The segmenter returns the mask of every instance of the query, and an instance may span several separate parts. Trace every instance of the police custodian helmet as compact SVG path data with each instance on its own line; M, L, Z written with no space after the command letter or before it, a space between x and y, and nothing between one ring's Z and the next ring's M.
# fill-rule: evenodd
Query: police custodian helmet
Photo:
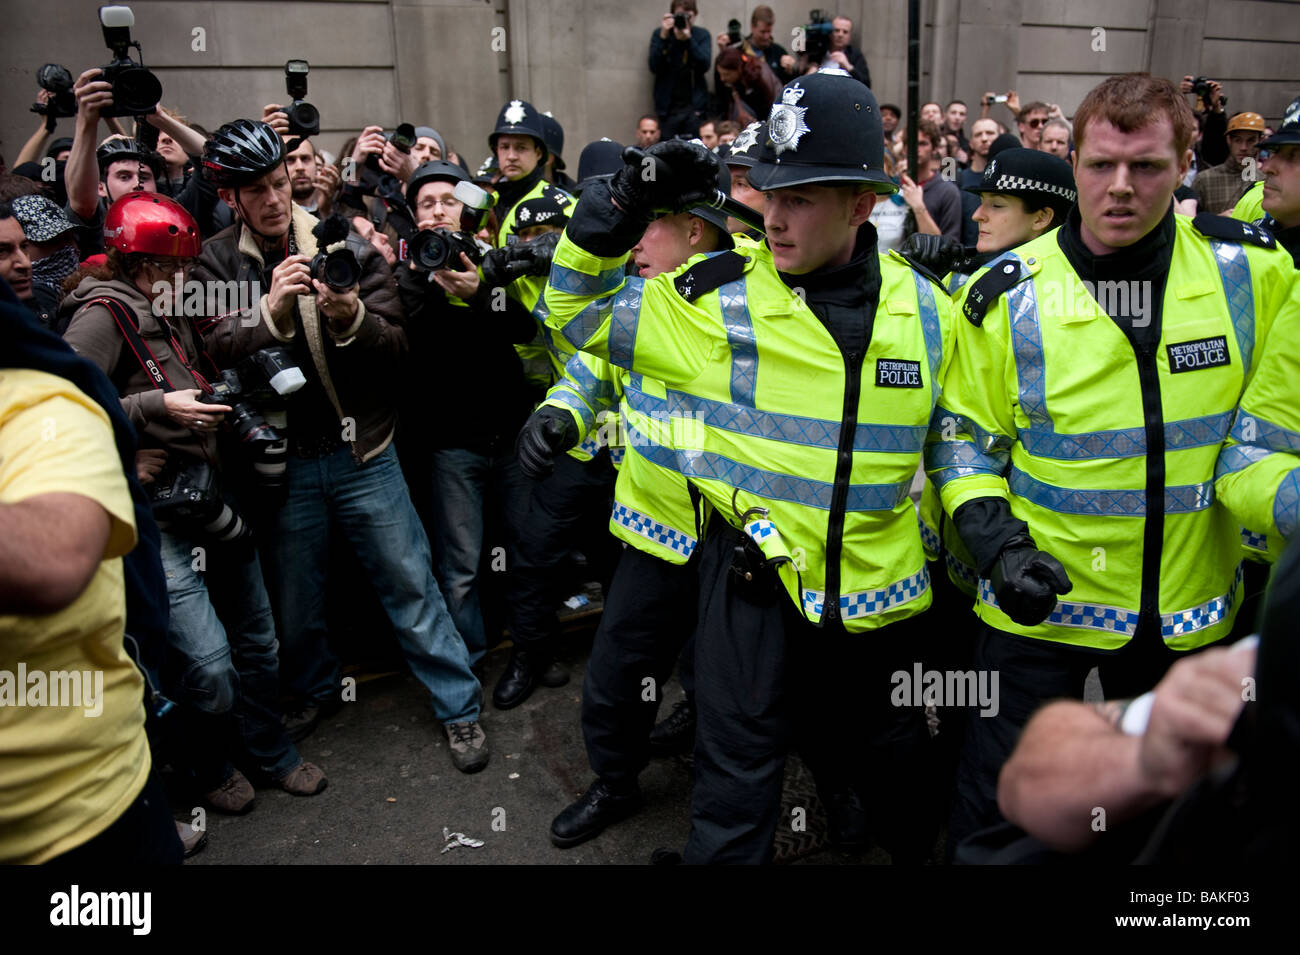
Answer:
M770 190L808 184L835 184L868 183L876 193L893 193L898 187L883 170L884 140L878 104L870 89L838 68L826 68L788 83L771 109L755 163L747 177L756 190Z
M489 146L495 154L498 136L505 134L525 135L533 138L541 150L540 162L545 162L549 151L546 140L546 130L541 116L531 104L525 101L514 99L503 106L498 116L495 128L489 137Z
M1078 197L1072 168L1065 160L1042 151L1025 148L1010 148L1000 152L987 163L979 185L966 187L965 191L977 194L991 193L1015 196L1036 202L1037 207L1051 207L1054 211L1053 226L1061 224Z

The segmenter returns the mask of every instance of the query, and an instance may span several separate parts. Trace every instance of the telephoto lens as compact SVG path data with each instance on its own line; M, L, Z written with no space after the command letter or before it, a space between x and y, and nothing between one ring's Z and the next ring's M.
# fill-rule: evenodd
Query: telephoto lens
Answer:
M360 266L352 250L348 248L342 248L326 253L319 253L311 262L311 277L325 283L328 287L337 292L347 292L359 283L361 272Z
M222 501L215 517L203 525L203 532L221 543L230 543L251 539L252 534L251 530L242 519L229 505Z

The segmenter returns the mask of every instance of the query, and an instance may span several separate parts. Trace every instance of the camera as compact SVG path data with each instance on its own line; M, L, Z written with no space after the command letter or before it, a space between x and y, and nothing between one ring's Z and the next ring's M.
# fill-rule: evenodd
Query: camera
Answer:
M379 154L371 153L366 158L359 188L360 192L365 195L374 195L389 201L396 199L404 201L404 191L400 181L395 177L383 171L379 164ZM409 155L416 140L415 130L413 124L401 123L389 137L389 141L398 151Z
M52 95L47 103L36 103L31 106L31 111L44 116L57 118L74 117L77 112L77 104L73 90L74 80L69 70L60 64L46 63L37 72L37 84Z
M162 526L176 526L191 533L200 534L224 544L251 540L251 531L239 515L224 500L218 487L216 473L209 463L193 458L178 456L166 465L150 487L149 494L155 519Z
M479 232L484 226L496 202L496 195L485 190L469 181L462 181L457 183L453 191L453 197L462 203L461 221L460 226L461 230L473 234Z
M289 127L289 135L296 137L317 136L320 131L320 118L318 110L312 105L304 101L307 94L309 65L306 60L293 59L286 62L285 67L286 92L292 101L284 110L288 117Z
M1212 108L1217 105L1226 107L1227 99L1226 95L1220 94L1218 104L1210 102L1210 96L1212 95L1209 78L1204 76L1194 77L1192 92L1200 99L1204 101Z
M103 118L149 114L162 98L161 82L143 65L142 51L138 42L131 40L130 30L134 23L133 13L128 6L110 5L100 7L99 11L105 42L113 54L113 61L102 68L103 80L112 85L113 105L100 113ZM129 49L134 45L140 58L138 63L130 58Z
M361 275L360 265L353 251L346 247L329 252L320 252L312 260L310 264L311 277L322 282L336 292L347 292L359 283Z
M998 95L990 96L983 98L983 103L987 105L1000 104L1000 103L1004 104L1008 101L1008 97L1004 94L1000 94Z
M810 22L804 26L805 49L809 63L819 63L825 59L828 54L833 30L832 20L821 9L812 9L809 15Z
M269 423L263 413L280 406L278 400L297 391L306 383L305 375L285 348L274 347L259 350L246 358L233 368L223 371L220 378L212 383L213 393L197 396L200 403L229 405L232 409L227 419L235 436L251 457L254 471L263 487L282 487L285 482L287 442L281 433Z
M738 46L742 41L741 28L741 24L740 20L734 18L728 21L728 41L730 46Z
M686 30L688 27L688 19L685 13L680 11L673 14L674 26L676 30Z
M481 262L483 254L473 234L464 231L450 232L442 230L420 230L409 244L409 259L415 268L430 272L445 269L456 271L467 271L459 256L463 251L475 265Z

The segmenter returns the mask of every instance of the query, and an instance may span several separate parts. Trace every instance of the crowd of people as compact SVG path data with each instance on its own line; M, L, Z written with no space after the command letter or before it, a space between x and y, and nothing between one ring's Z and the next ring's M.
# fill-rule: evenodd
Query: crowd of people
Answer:
M1241 681L1295 670L1276 637L1288 612L1300 502L1300 99L1275 131L1254 110L1227 114L1220 83L1128 75L1103 80L1072 110L1006 93L921 107L911 170L903 109L878 100L848 17L813 22L799 51L776 44L772 9L755 7L747 36L695 27L695 0L676 0L649 39L655 106L628 130L635 154L610 137L586 143L570 178L560 118L515 98L500 107L481 166L430 125L367 126L333 153L302 125L298 104L267 103L208 132L159 103L128 130L115 117L115 85L96 68L75 78L71 138L58 138L51 111L0 178L0 634L0 861L176 862L202 848L205 833L170 816L160 766L219 813L250 812L258 784L313 798L329 781L297 746L356 695L331 635L330 592L366 583L444 732L455 768L478 773L491 761L486 701L502 713L571 678L557 658L557 609L587 577L605 594L583 686L581 729L595 780L550 826L557 848L578 845L643 808L637 777L654 757L694 752L689 843L656 862L770 862L786 753L797 752L814 776L832 843L882 846L899 865L929 860L946 825L948 858L1005 860L1096 849L1090 806L1107 804L1132 837L1108 857L1134 858L1171 800L1225 764L1248 777L1260 819L1276 819L1258 766L1293 740L1284 692L1256 715ZM94 686L100 718L45 699L70 674ZM991 677L994 700L952 697L952 674ZM510 659L488 695L483 660L508 631ZM677 671L686 700L662 714L658 692ZM1095 669L1107 703L1049 703L1080 699ZM45 680L37 705L19 671Z

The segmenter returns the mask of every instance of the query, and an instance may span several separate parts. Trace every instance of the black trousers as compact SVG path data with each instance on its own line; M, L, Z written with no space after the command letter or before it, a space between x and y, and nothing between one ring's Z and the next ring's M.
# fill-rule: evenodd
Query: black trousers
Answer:
M782 818L781 796L785 757L795 746L821 787L852 785L864 800L877 841L898 860L924 860L933 841L928 733L922 707L893 705L893 673L910 671L918 655L924 615L873 632L849 634L840 626L810 626L782 589L755 591L730 572L733 550L743 537L725 525L713 528L702 546L700 573L700 621L696 636L696 704L698 716L691 829L683 859L689 863L765 863L771 860L776 826L792 822Z
M1004 822L996 804L997 776L1013 750L1023 727L1041 705L1056 698L1082 699L1087 675L1096 666L1106 699L1129 699L1152 689L1174 662L1189 653L1167 649L1158 634L1138 633L1123 650L1106 653L1016 635L982 624L975 649L974 668L998 674L998 709L996 715L983 716L969 712L957 773L957 787L949 827L948 844L950 856L962 840L978 830Z
M620 558L588 662L583 695L582 726L591 767L598 777L615 789L630 789L649 760L648 741L665 684L671 674L673 665L695 630L698 611L698 577L695 560L678 566L628 546ZM683 685L692 661L682 654Z
M542 481L534 483L526 518L519 530L518 548L515 564L509 576L509 624L513 641L521 648L539 649L553 634L556 626L555 608L559 598L560 571L565 558L581 541L591 570L596 573L607 594L622 545L607 531L616 473L604 449L593 460L583 463L564 453L556 458L553 473Z

